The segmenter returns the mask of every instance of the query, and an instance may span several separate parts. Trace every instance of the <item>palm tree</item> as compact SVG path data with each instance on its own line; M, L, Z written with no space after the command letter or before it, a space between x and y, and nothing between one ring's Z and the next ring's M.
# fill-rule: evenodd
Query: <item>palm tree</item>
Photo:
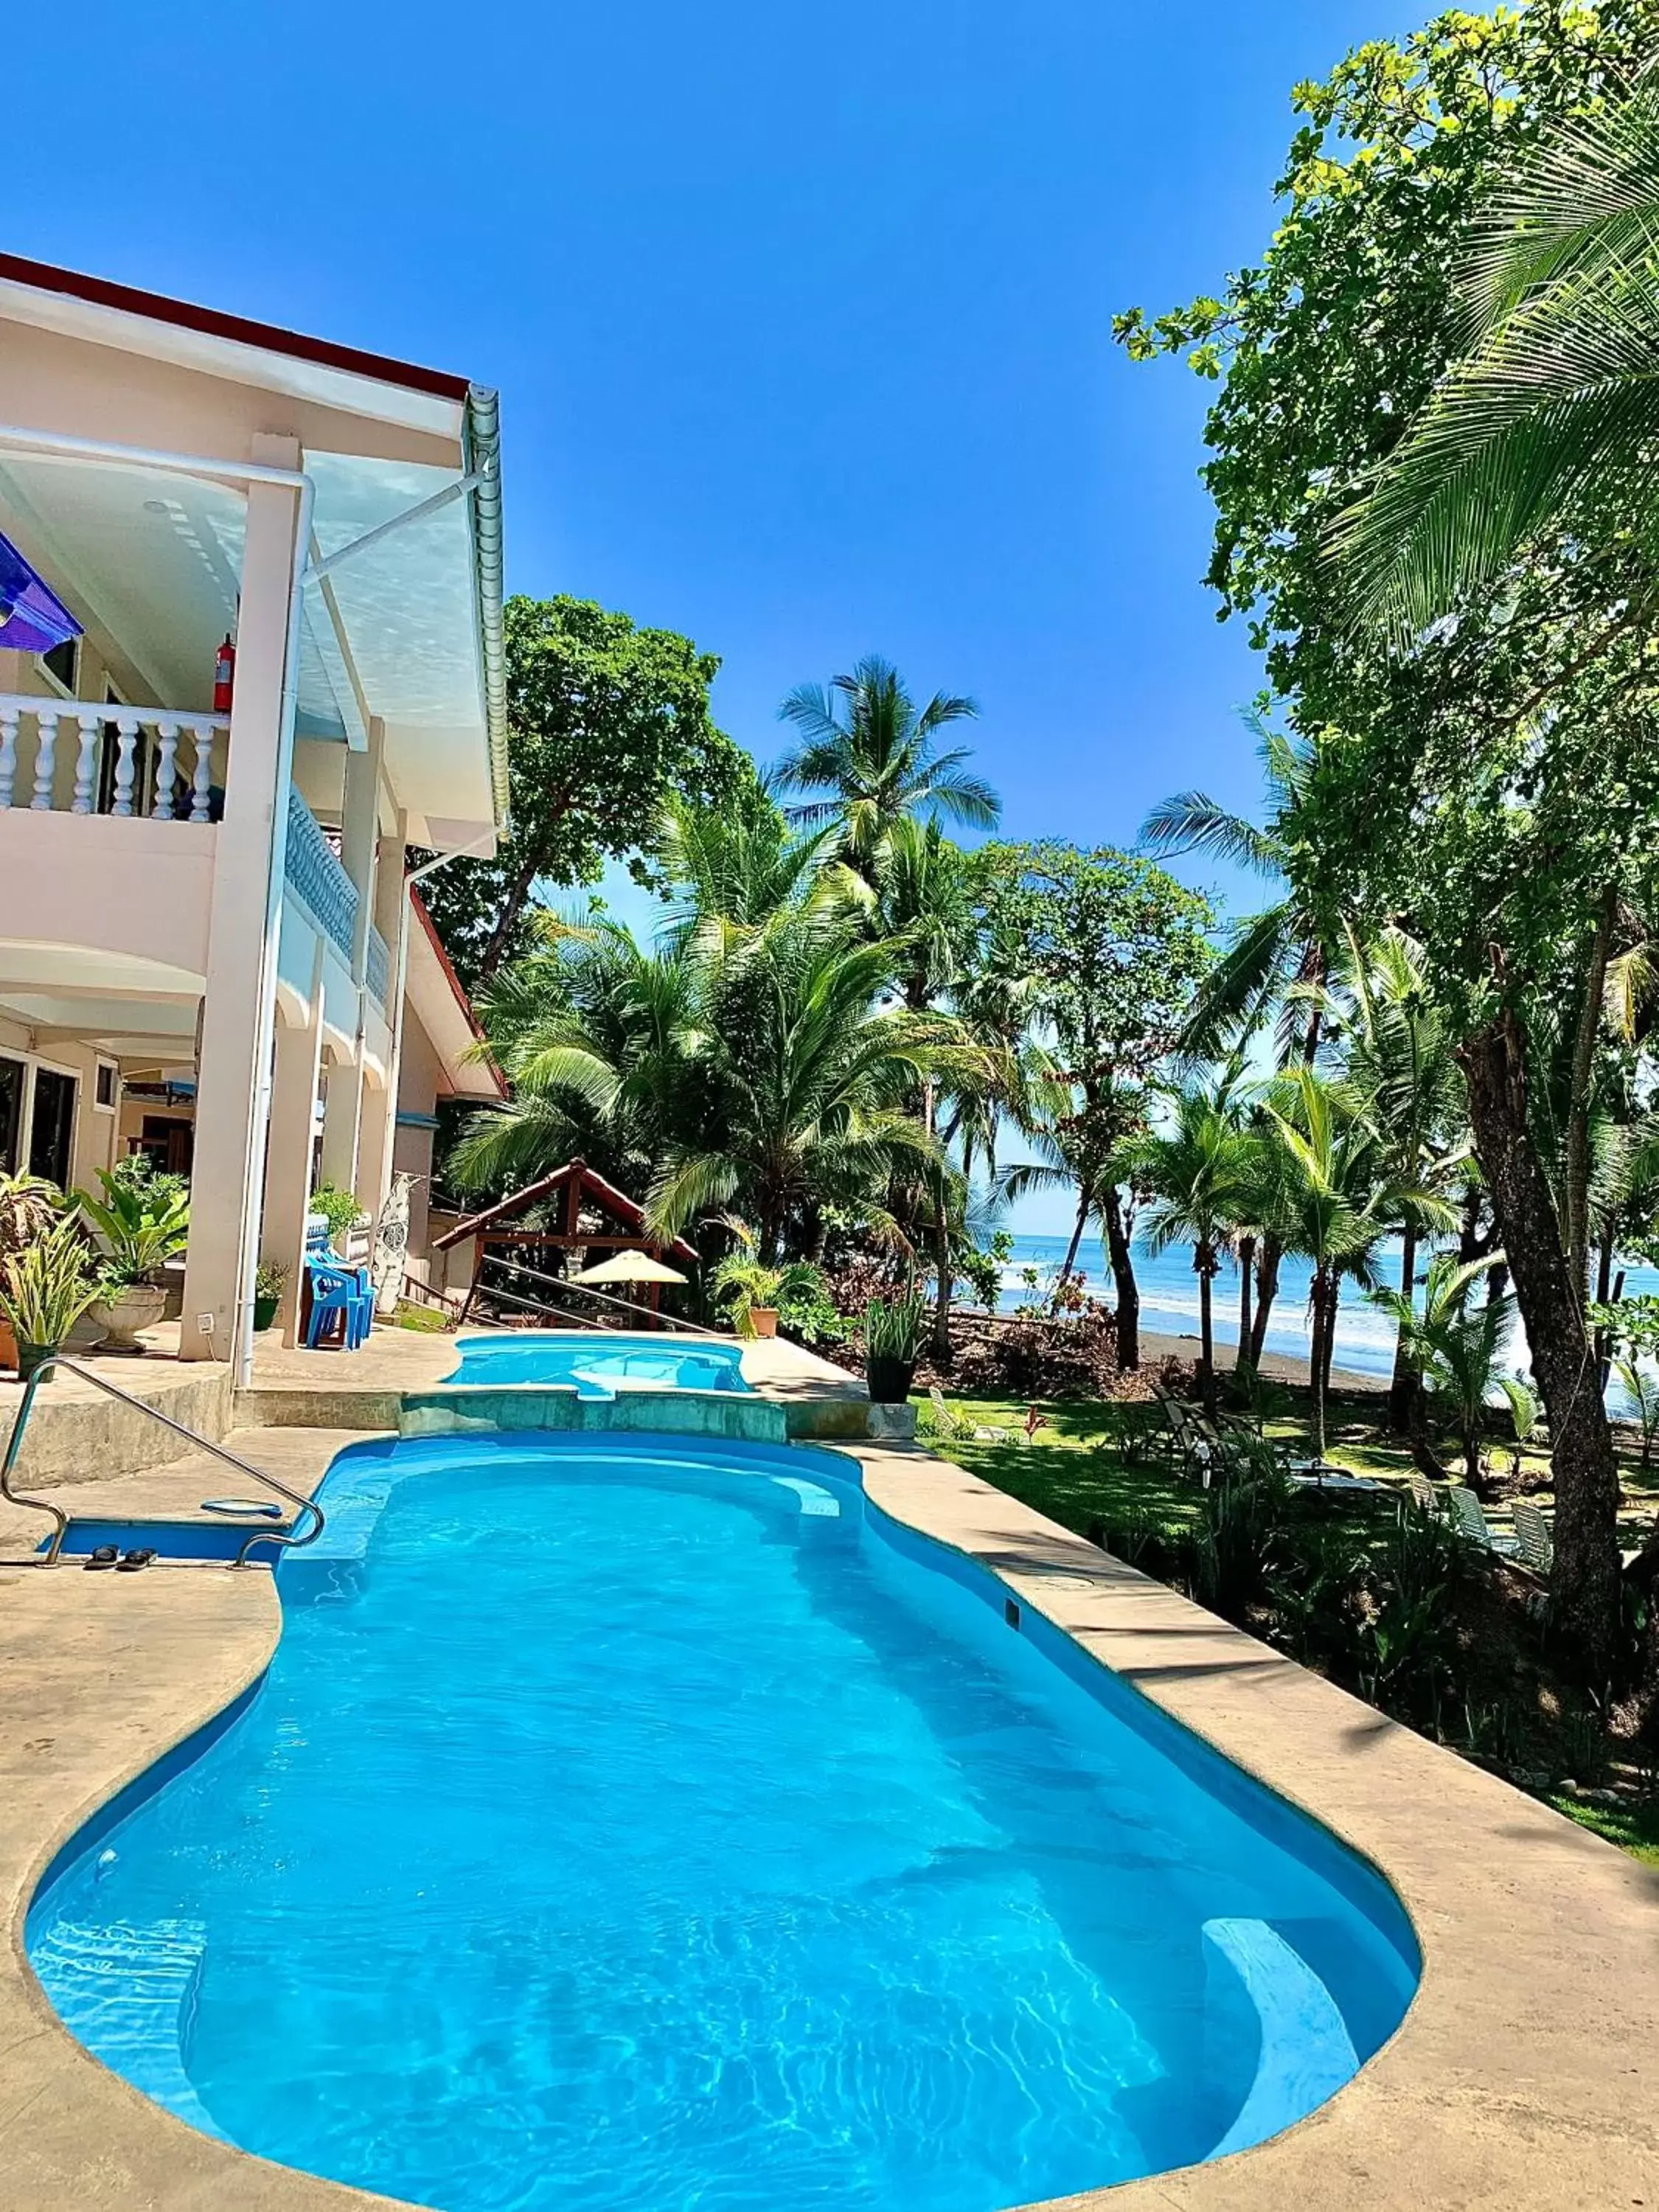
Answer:
M1206 1396L1213 1395L1214 1361L1212 1285L1236 1217L1240 1195L1252 1167L1252 1143L1224 1103L1196 1089L1187 1089L1176 1099L1170 1128L1142 1139L1133 1147L1133 1173L1152 1201L1146 1220L1146 1245L1154 1255L1179 1242L1190 1242L1200 1294L1200 1382Z
M1454 1212L1437 1194L1399 1179L1361 1093L1350 1085L1330 1080L1302 1066L1279 1079L1266 1107L1261 1130L1273 1148L1272 1216L1285 1250L1307 1258L1312 1267L1310 1371L1314 1455L1324 1456L1327 1400L1342 1278L1349 1274L1370 1287L1375 1247L1407 1204L1436 1229L1452 1225Z
M683 1041L689 1078L707 1103L695 1131L672 1138L658 1163L647 1204L653 1229L674 1233L702 1212L734 1204L754 1223L762 1261L811 1248L825 1204L866 1206L897 1176L940 1167L939 1146L907 1107L956 1041L955 1027L941 1016L918 1016L890 1001L901 950L886 940L867 941L835 915L809 908L797 911L734 953L706 952L699 957L695 1016Z
M1229 950L1205 980L1182 1041L1182 1050L1194 1059L1207 1059L1242 1043L1276 1006L1280 1011L1279 1056L1282 1064L1299 1051L1311 1063L1320 1040L1320 1010L1316 1001L1291 997L1295 986L1315 987L1323 981L1327 965L1322 928L1300 878L1291 869L1292 853L1304 841L1315 759L1314 748L1300 738L1272 728L1255 712L1243 717L1256 738L1267 788L1266 823L1260 828L1197 789L1176 793L1154 806L1141 826L1140 844L1166 858L1197 854L1223 860L1279 887L1281 896L1239 926Z
M1450 1181L1464 1169L1469 1158L1464 1089L1449 1024L1431 994L1420 948L1403 933L1391 928L1365 944L1349 928L1341 963L1324 998L1329 1023L1346 1032L1347 1077L1363 1096L1370 1119L1378 1133L1389 1175L1404 1193L1422 1187L1445 1199ZM1389 1425L1401 1435L1411 1426L1417 1382L1409 1330L1399 1328L1389 1396ZM1399 1289L1409 1306L1413 1291L1423 1220L1419 1208L1407 1200L1396 1224L1402 1238Z
M1593 509L1651 543L1659 508L1651 453L1659 426L1659 288L1654 281L1654 244L1659 234L1659 86L1647 81L1594 116L1556 122L1516 179L1491 195L1472 231L1459 279L1470 344L1360 503L1340 524L1336 542L1357 613L1367 623L1411 633L1447 611L1463 590L1495 580L1528 541L1556 532Z
M1486 1489L1480 1454L1482 1429L1494 1386L1504 1390L1516 1417L1518 1433L1534 1401L1525 1386L1502 1372L1501 1361L1514 1322L1517 1302L1510 1291L1474 1301L1474 1285L1503 1262L1501 1252L1464 1263L1451 1251L1436 1253L1425 1275L1422 1312L1417 1312L1409 1297L1392 1288L1373 1291L1372 1300L1395 1318L1410 1344L1412 1358L1432 1397L1446 1402L1463 1457L1465 1481L1481 1497Z
M696 975L686 946L670 943L656 954L641 950L626 927L605 917L583 914L569 918L538 916L536 945L528 955L501 970L477 1007L492 1054L508 1079L512 1099L505 1108L473 1116L450 1157L447 1172L464 1189L519 1188L579 1155L623 1187L642 1189L653 1163L694 1101L683 1044L693 1004Z
M994 830L1000 817L1000 801L988 782L965 768L969 749L938 750L937 734L952 723L977 715L977 705L969 697L937 694L918 711L895 667L878 656L863 658L850 674L836 676L830 688L801 685L784 701L779 714L795 726L800 739L773 769L778 788L822 795L791 809L791 820L808 828L837 823L847 860L869 877L884 843L896 824L908 817L942 817L971 829Z

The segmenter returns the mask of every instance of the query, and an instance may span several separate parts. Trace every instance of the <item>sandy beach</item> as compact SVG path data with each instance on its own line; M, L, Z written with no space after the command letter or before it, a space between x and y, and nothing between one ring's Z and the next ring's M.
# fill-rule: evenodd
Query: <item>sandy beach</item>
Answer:
M1169 1358L1196 1364L1201 1346L1197 1334L1166 1334L1142 1328L1139 1339L1143 1366ZM1264 1352L1260 1372L1267 1379L1304 1385L1309 1382L1309 1363L1305 1358L1270 1351ZM1330 1380L1332 1389L1382 1394L1388 1389L1389 1377L1333 1366ZM1236 1346L1218 1342L1214 1350L1218 1370L1224 1374L1233 1366Z

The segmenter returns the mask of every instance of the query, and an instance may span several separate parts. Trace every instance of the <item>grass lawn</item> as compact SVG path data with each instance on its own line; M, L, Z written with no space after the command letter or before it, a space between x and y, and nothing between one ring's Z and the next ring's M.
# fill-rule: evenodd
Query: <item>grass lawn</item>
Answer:
M1123 1434L1152 1428L1148 1407L1096 1400L1038 1401L1044 1423L1029 1443L1024 1437L1028 1401L952 1393L946 1406L963 1421L995 1435L946 1437L938 1431L930 1403L920 1403L920 1441L1062 1525L1087 1536L1092 1523L1140 1520L1175 1528L1195 1518L1200 1492L1149 1455L1121 1449ZM1413 1465L1408 1453L1377 1431L1382 1402L1374 1393L1333 1395L1328 1419L1327 1460L1374 1480L1402 1485ZM1596 1804L1566 1791L1547 1791L1544 1802L1646 1863L1659 1866L1659 1794L1636 1796L1617 1804ZM1655 1478L1641 1474L1633 1455L1621 1455L1621 1475L1629 1504L1623 1523L1626 1544L1638 1540L1652 1522ZM1293 1392L1279 1386L1264 1422L1266 1433L1302 1454L1309 1449L1308 1423ZM1547 1461L1540 1454L1522 1455L1522 1473L1547 1478ZM1495 1524L1507 1517L1499 1505L1488 1510Z

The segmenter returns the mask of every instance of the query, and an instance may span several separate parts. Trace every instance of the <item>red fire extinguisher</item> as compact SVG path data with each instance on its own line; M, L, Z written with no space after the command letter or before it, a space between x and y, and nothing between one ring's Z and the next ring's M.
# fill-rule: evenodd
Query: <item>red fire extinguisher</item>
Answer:
M229 714L232 707L235 660L235 647L228 634L218 651L216 662L212 711L218 714Z

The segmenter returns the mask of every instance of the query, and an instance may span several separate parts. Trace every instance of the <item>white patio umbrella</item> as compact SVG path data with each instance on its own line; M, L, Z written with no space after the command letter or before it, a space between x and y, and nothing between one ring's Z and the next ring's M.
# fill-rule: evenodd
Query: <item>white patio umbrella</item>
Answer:
M683 1273L641 1250L629 1249L569 1277L573 1283L581 1285L623 1284L629 1283L685 1284L689 1279Z

